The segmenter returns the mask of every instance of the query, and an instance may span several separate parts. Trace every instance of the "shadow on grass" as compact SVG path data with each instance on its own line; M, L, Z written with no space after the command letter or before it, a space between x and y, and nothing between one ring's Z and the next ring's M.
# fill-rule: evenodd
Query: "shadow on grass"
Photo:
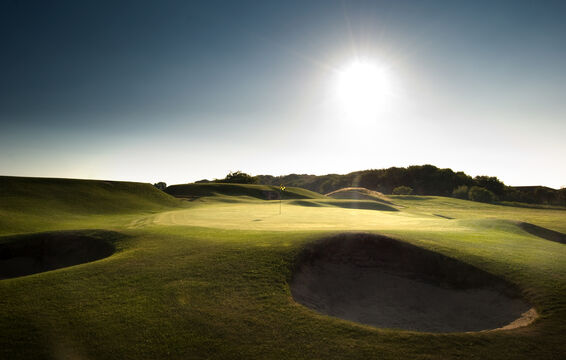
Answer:
M322 207L323 205L319 203L311 201L303 200L296 200L291 202L292 205L304 206L311 207Z
M289 203L295 205L311 207L326 207L330 206L335 207L351 209L369 210L386 211L398 211L396 208L380 202L369 200L335 200L326 200L322 201L316 200L296 200Z
M432 214L435 216L442 218L451 220L455 218L439 214Z
M421 200L419 201L429 200L432 198L430 197L424 196L406 195L395 195L391 197L395 198L393 199L408 200Z
M530 234L544 239L550 241L557 242L562 244L566 244L566 234L565 234L538 226L530 223L520 222L518 225L519 227Z
M335 202L329 201L328 204L332 206L351 209L373 210L384 211L398 211L397 209L391 206L381 203L373 201L337 201Z

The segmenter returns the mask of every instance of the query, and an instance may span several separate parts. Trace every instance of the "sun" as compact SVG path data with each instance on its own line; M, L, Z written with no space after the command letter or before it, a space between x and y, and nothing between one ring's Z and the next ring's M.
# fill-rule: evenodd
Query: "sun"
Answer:
M337 71L337 85L336 83L337 96L344 110L350 115L354 115L360 117L371 117L375 116L382 110L388 106L392 95L392 85L390 75L388 68L367 60L356 60L345 66Z

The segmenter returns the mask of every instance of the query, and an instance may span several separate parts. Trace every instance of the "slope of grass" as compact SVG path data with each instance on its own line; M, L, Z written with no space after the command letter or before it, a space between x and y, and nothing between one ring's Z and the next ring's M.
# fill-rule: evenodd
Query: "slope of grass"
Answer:
M331 206L349 209L363 209L368 210L391 211L397 211L397 209L390 205L372 200L343 199L320 199L315 200L295 200L288 203L295 205L310 206Z
M243 184L208 183L202 184L188 184L174 185L167 187L166 192L174 196L182 198L194 199L202 197L221 196L246 196L257 199L268 200L279 199L279 192L280 190L278 186ZM299 188L289 187L282 192L282 199L310 199L325 198L325 196L315 192Z
M364 188L360 187L347 187L349 188L344 188L331 192L325 195L337 199L347 199L368 200L372 200L388 204L393 205L391 199L387 196L381 193Z
M245 197L232 196L233 202L218 201L216 196L205 197L195 206L178 209L165 208L159 213L121 213L85 216L72 222L50 223L49 226L88 228L101 226L128 235L112 256L98 261L27 276L0 281L0 358L21 359L46 358L143 359L169 358L252 359L369 359L560 359L566 351L563 335L566 327L566 246L531 234L518 227L518 220L564 233L566 229L566 213L562 211L490 205L439 197L391 197L400 211L380 211L327 206L322 199L303 200L320 206L293 204L297 199L283 201L279 216L279 201L250 201L248 193ZM322 237L344 231L364 231L384 234L452 257L506 279L519 287L525 298L540 314L540 318L528 327L496 332L434 334L374 328L319 314L294 302L288 286L296 257L305 245ZM42 226L33 213L31 217L38 228Z
M155 212L182 206L182 202L146 183L66 179L11 177L0 176L0 234L4 233L57 228L48 226L74 219L95 216L135 214L142 212Z

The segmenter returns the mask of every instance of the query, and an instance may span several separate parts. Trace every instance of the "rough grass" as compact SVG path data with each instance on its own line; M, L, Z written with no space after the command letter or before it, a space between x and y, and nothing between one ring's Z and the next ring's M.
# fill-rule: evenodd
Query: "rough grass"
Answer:
M170 208L162 204L139 211L105 211L103 206L69 216L52 216L49 205L38 199L0 222L0 234L21 233L58 229L107 229L129 235L116 244L117 252L102 260L42 273L0 281L0 358L20 359L49 358L147 359L165 358L260 359L345 359L469 359L560 359L566 351L563 337L566 327L566 246L531 234L518 227L518 222L526 222L562 233L566 232L566 211L521 208L483 204L439 197L391 197L401 211L350 209L333 206L307 206L284 199L279 216L279 201L258 200L249 196L241 198L231 195L232 202L217 201L214 195L180 209L173 198ZM542 317L529 327L490 333L431 334L373 328L319 314L293 302L288 285L295 258L307 243L343 231L367 231L386 235L460 260L515 284L529 303L535 307ZM301 199L315 204L323 199ZM4 215L16 210L3 208Z

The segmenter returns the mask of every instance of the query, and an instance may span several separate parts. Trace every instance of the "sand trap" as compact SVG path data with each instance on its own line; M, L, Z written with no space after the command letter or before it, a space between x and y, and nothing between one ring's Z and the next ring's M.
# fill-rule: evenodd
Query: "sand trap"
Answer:
M20 235L2 239L0 246L0 279L4 279L33 274L93 261L110 256L115 250L113 241L123 236L116 232L96 230L88 231L66 231L42 233L27 235Z
M518 292L513 286L486 272L440 254L389 238L367 234L342 234L310 244L300 255L290 286L293 297L298 302L321 313L377 327L432 332L465 332L524 326L536 319L536 312L518 296Z

